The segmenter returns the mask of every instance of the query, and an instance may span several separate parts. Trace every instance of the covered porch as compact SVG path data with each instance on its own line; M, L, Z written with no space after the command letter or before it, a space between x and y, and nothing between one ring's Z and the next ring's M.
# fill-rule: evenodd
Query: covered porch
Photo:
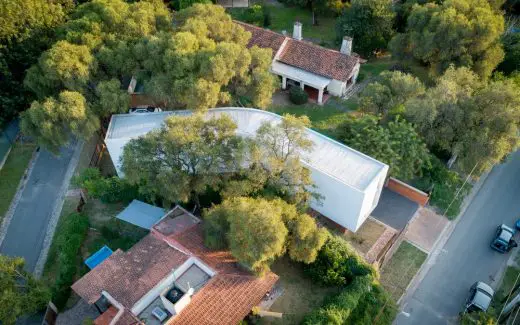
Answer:
M281 87L283 90L287 89L288 82L297 82L301 89L307 92L311 101L315 101L319 105L323 105L330 96L326 93L326 87L331 83L332 79L327 78L286 64L274 61L271 69L273 73L281 77Z

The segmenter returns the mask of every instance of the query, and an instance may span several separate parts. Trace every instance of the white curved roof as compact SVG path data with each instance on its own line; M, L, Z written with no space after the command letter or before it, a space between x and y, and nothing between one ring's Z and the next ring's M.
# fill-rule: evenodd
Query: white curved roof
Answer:
M360 191L364 190L380 172L386 172L387 165L327 137L313 130L307 129L308 137L314 144L312 151L302 154L302 162L312 168L337 179L343 183ZM109 142L125 143L129 140L143 135L154 129L161 127L165 118L171 115L190 115L192 111L167 111L169 112L112 115L105 141L109 144ZM270 112L249 108L215 108L207 111L207 116L216 116L227 113L237 124L239 134L245 136L252 136L263 122L280 123L282 116ZM112 157L113 162L118 162L120 157Z

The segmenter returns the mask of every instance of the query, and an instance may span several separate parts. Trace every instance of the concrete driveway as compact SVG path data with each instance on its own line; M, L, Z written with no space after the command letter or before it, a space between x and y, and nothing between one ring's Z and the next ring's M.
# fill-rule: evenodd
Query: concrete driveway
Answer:
M43 150L37 159L25 186L22 190L21 198L15 209L7 229L5 237L0 246L0 254L11 256L19 256L24 258L26 262L26 270L33 272L43 247L45 238L48 230L48 225L58 199L61 199L60 192L70 162L74 152L75 144L71 144L70 146L61 150L61 155L57 157L47 151Z
M387 188L384 188L382 192L377 206L371 214L372 217L390 226L395 229L400 230L404 229L404 228L419 208L418 204L399 194L394 192Z
M399 314L395 323L400 324L453 324L457 322L457 317L462 308L470 287L475 281L484 281L495 288L509 256L491 250L489 246L497 226L502 223L513 225L520 214L520 151L512 155L506 163L495 167L464 213L447 242L440 250L433 253L433 258L427 262L433 264L428 272L413 294L402 301L403 312Z

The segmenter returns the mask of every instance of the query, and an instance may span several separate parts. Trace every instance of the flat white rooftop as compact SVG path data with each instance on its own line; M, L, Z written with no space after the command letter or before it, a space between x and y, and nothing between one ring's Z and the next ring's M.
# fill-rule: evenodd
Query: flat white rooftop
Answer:
M315 144L311 152L302 154L302 162L310 167L335 178L345 184L362 192L381 172L386 172L387 165L321 134L313 130L307 129L308 138ZM129 140L144 135L153 130L161 127L165 118L171 115L191 115L193 111L170 111L166 112L133 114L117 114L112 116L106 137L107 146L110 142L118 143L121 147L120 156L122 153L122 148ZM280 123L282 116L270 112L249 108L234 108L230 107L210 109L206 113L208 117L228 114L237 124L238 128L237 133L244 136L252 136L263 122ZM118 171L120 166L120 157L112 157ZM112 150L111 155L118 154Z

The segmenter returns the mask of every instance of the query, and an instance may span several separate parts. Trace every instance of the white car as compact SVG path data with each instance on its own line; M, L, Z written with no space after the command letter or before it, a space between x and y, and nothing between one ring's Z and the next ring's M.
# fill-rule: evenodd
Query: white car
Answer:
M130 114L151 113L152 112L162 112L162 109L158 107L149 106L145 106L143 107L138 107L130 108L129 113Z
M494 295L494 290L490 286L483 282L479 281L472 285L470 292L470 296L469 296L465 306L464 313L468 313L481 311L485 312L489 307L492 299Z

